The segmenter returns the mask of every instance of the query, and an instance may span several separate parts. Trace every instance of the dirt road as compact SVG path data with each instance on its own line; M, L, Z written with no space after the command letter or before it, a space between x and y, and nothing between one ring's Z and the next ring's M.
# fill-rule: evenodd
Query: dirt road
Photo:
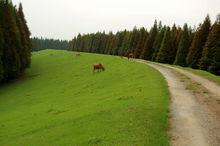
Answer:
M137 60L138 62L145 63L158 70L164 76L168 83L169 89L171 95L170 116L170 125L169 132L171 136L171 145L176 146L220 146L220 96L218 91L220 91L220 87L216 84L200 76L194 74L190 72L170 66L151 63L141 60Z

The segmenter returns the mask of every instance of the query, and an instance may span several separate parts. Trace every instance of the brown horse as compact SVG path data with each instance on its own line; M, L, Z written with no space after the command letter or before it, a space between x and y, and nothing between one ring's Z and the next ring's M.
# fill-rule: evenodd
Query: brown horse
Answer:
M97 69L99 73L101 71L105 71L105 70L104 66L100 63L99 64L93 65L93 71L94 73Z
M134 54L133 53L129 53L127 57L128 57L128 61L130 58L134 58Z

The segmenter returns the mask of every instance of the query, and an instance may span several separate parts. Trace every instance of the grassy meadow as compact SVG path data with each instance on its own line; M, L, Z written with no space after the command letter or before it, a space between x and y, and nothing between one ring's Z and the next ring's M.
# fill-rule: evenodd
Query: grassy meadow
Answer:
M167 133L168 123L169 95L166 82L160 73L152 68L143 64L113 56L84 53L77 57L75 52L48 50L33 53L31 68L27 70L24 76L17 80L0 86L0 146L85 146L89 145L118 146L164 146L169 145L169 137ZM99 62L103 63L106 69L105 72L99 72L93 73L92 69L92 65Z

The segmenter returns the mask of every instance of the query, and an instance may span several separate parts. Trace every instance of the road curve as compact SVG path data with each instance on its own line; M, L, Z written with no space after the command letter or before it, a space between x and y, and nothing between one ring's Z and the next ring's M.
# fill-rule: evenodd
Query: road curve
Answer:
M189 72L173 67L167 65L163 65L155 63L147 62L143 60L135 60L135 61L146 64L156 69L164 76L168 83L169 89L171 95L170 114L170 124L169 133L171 137L171 145L176 146L220 146L220 102L218 102L219 94L217 91L220 87L216 84L204 78Z

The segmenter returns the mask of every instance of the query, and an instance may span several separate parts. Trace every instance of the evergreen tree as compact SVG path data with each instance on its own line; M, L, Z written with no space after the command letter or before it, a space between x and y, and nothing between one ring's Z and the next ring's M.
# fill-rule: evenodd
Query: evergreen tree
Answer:
M20 30L21 41L23 49L25 53L24 52L23 58L25 58L24 61L24 63L22 63L22 70L23 70L28 67L30 67L31 61L31 57L32 43L30 38L31 34L29 28L28 28L26 20L23 12L23 8L21 3L20 2L19 7L17 12L17 16L18 22L19 20L21 24L19 28Z
M213 62L213 58L217 48L216 46L218 41L219 41L220 37L220 16L213 25L207 39L207 41L205 45L205 47L203 51L201 60L200 61L200 69L207 70L209 67Z
M171 35L172 47L170 49L170 64L174 64L173 63L175 60L176 55L177 51L180 38L181 32L182 31L180 27L178 29L175 24L174 24L171 31Z
M136 25L133 29L131 37L130 46L128 53L129 52L134 52L137 46L139 38L139 33L137 27L136 29Z
M155 19L154 25L150 32L145 44L144 49L141 55L141 57L142 59L151 60L154 52L153 47L154 42L157 35L158 30L157 26L157 22Z
M167 27L166 30L161 46L157 56L156 61L162 63L170 63L171 65L172 61L172 58L170 56L170 50L172 46L172 41L170 27Z
M114 39L114 34L111 32L109 32L108 39L106 46L106 47L105 51L106 49L105 53L108 54L112 53L111 52L112 47L111 49L112 45L113 47Z
M148 37L148 34L147 29L146 31L144 27L143 27L139 30L140 36L140 37L138 41L137 46L134 52L134 54L136 58L140 58L140 56L144 48L144 45Z
M120 49L119 53L120 51L120 55L125 56L126 56L129 51L131 39L132 33L126 30L125 35L121 46Z
M166 31L166 26L164 26L164 27L160 29L159 33L158 33L154 43L153 48L154 52L152 56L152 61L156 61L157 55L161 46L162 41L164 37L164 35ZM160 28L160 25L159 26Z
M124 33L120 32L116 33L116 37L115 35L116 39L116 45L114 51L113 55L114 54L115 55L119 55L119 50L123 42L124 37Z
M70 44L68 41L62 40L51 39L39 38L34 37L34 38L31 39L32 45L32 50L34 51L38 51L46 49L52 49L63 50L67 50L69 47L69 50L76 51L76 40L77 42L76 36L71 42Z
M24 16L22 9L22 5L20 4L18 11L15 6L12 4L11 0L0 0L0 54L0 80L1 82L10 80L19 77L30 64L31 44L30 40L30 36L27 32L28 28L25 21Z
M20 70L22 73L25 69L25 68L29 66L28 59L25 57L29 56L26 54L31 51L28 51L29 48L28 47L26 37L27 39L26 34L24 30L24 27L23 22L22 22L20 17L17 12L14 13L17 13L16 21L19 32L19 35L21 46L20 50L18 50L18 53L20 57L20 61L21 65Z
M75 50L76 38L75 36L70 43L70 48L69 46L70 51L74 51ZM33 44L33 40L32 39L32 44ZM33 45L33 46L34 46L35 45Z
M192 43L190 49L189 47L189 52L187 56L187 63L190 67L194 68L198 68L198 64L200 59L202 55L203 48L207 39L208 34L210 29L211 24L209 16L207 16L204 22L198 29L195 35Z
M158 28L158 32L161 32L163 28L162 21L159 21Z
M216 47L216 51L215 51L212 63L209 67L208 70L209 71L217 75L220 75L220 39L218 39L218 41L215 47Z
M0 27L0 80L1 82L4 77L4 71L2 59L3 53L3 43L4 45L3 38L3 34L1 26Z
M0 25L2 26L4 39L3 49L3 53L2 60L4 68L4 79L7 80L9 79L18 77L20 74L20 69L21 65L19 53L18 53L21 49L20 37L18 28L16 22L15 12L12 3L6 0L6 1L1 4L0 21Z
M122 37L120 42L118 46L118 55L123 56L124 56L124 54L125 46L123 46L125 41L127 40L127 37L129 32L125 29L122 33L121 31L121 36L122 34L121 38Z
M81 50L81 46L82 40L81 41L82 38L80 32L77 37L76 46L75 44L75 49L76 51L80 51Z
M188 51L190 44L190 39L189 32L187 24L184 24L183 31L182 35L181 36L180 42L178 46L178 50L176 56L174 64L182 66L187 66L186 59L188 52Z

